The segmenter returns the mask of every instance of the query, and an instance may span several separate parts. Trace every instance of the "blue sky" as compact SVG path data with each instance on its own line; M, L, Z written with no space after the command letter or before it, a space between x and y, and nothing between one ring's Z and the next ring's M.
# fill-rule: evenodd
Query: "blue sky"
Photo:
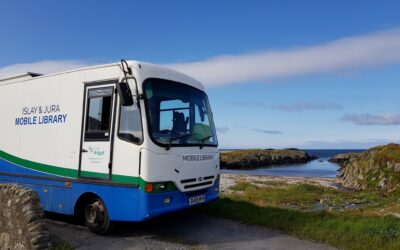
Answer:
M207 87L219 133L219 141L222 148L276 147L325 148L367 148L375 145L400 141L400 101L398 97L400 76L400 1L358 1L106 1L12 1L0 3L0 75L10 74L22 69L47 72L91 64L114 62L122 58L142 60L167 65L193 75L201 80Z

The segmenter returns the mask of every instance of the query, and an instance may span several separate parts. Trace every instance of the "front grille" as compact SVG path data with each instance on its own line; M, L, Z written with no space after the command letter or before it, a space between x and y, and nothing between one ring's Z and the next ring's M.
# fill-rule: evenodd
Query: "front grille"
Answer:
M209 182L206 182L194 184L184 186L185 190L187 188L191 188L203 186L207 185L212 184L212 181L207 181Z
M187 184L183 187L186 189L194 188L196 187L200 187L212 184L212 180L213 180L215 176L206 176L204 177L195 178L185 179L180 181L181 184ZM200 183L196 183L197 180ZM205 182L200 182L203 181Z
M191 182L195 182L196 180L196 178L192 178L190 179L186 179L181 181L182 184Z

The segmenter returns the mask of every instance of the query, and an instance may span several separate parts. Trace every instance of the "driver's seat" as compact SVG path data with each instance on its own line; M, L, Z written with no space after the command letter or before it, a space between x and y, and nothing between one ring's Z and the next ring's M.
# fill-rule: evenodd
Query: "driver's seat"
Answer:
M173 114L173 122L172 133L177 134L182 133L186 133L187 131L187 125L189 121L189 120L188 116L185 120L185 117L183 113L174 111Z

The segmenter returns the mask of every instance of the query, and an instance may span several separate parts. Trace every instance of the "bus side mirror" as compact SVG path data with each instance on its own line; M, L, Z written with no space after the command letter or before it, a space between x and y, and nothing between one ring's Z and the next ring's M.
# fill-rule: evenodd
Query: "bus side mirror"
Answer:
M130 106L134 104L134 102L131 90L127 82L123 81L124 82L119 82L117 85L117 91L119 95L122 107L123 106Z

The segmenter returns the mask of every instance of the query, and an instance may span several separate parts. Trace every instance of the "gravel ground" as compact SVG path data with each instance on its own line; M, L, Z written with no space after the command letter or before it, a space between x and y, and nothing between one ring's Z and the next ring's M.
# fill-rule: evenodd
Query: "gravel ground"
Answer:
M188 210L177 213L171 214L153 219L142 223L126 223L118 225L116 232L108 236L99 236L93 234L83 226L79 226L68 223L68 220L48 220L51 233L58 236L67 241L76 249L83 250L133 249L244 249L248 250L259 249L288 249L311 250L334 249L332 247L291 237L277 231L258 226L247 225L234 221L211 217L200 214L194 210Z
M199 214L196 210L189 209L184 211L159 217L140 223L118 223L116 232L106 237L95 235L82 226L74 225L69 223L70 218L64 217L50 216L49 223L51 233L68 242L77 249L100 249L104 250L111 249L244 249L248 250L257 249L334 249L329 246L299 239L289 236L277 231L258 226L242 224L238 222ZM326 178L282 177L221 174L221 192L229 192L229 188L239 181L246 181L260 185L265 185L272 181L291 183L307 183L333 187L339 182L335 179Z

